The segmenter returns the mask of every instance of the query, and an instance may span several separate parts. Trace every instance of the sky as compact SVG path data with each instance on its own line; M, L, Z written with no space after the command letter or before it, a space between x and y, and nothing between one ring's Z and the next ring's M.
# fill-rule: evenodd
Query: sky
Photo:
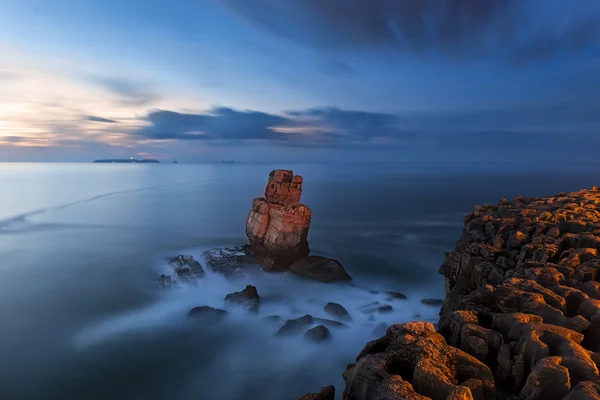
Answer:
M248 162L420 162L561 163L596 162L600 143L600 0L303 0L1 0L0 9L0 161L89 161L100 158L156 158L164 161L195 162L233 160Z

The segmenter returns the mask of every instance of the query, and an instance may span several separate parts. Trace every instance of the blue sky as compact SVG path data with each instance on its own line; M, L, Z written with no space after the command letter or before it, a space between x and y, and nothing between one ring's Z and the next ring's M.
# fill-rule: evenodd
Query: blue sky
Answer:
M272 162L287 161L441 161L554 162L558 156L564 162L595 162L600 143L600 2L593 0L280 0L101 0L2 0L0 8L0 161L84 161L104 157L148 157L184 161L217 161L223 159Z

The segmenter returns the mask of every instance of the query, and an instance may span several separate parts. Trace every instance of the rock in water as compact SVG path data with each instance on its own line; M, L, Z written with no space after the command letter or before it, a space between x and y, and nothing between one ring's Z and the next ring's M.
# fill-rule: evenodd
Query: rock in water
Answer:
M330 302L325 306L324 311L329 314L339 319L340 320L348 321L352 321L352 319L347 310L341 305L337 303L334 303Z
M200 306L192 309L188 312L188 316L205 322L217 322L224 318L228 314L227 311L207 306Z
M245 308L250 312L258 312L260 298L257 290L255 286L248 285L244 290L226 295L225 300L226 304L241 306Z
M319 393L312 393L304 395L300 400L335 400L335 390L334 386L330 385L331 386L323 387Z
M196 282L196 279L202 278L206 275L200 263L194 259L192 255L180 255L168 259L168 263L174 270L178 278L183 282L193 283Z
M201 255L205 258L207 267L212 271L224 275L227 279L232 280L244 279L248 277L249 273L255 270L261 271L255 264L251 256L247 254L243 247L232 247L230 248L217 248L206 251Z
M440 299L424 298L426 299L421 299L420 302L425 305L439 307L443 305L444 301L445 300Z
M307 340L314 342L321 342L327 340L331 338L331 334L328 328L323 325L319 325L307 331L304 336Z
M285 270L294 262L309 255L308 235L311 219L311 212L310 208L300 203L303 179L299 176L294 176L291 170L274 170L270 174L265 193L265 197L254 199L252 209L249 214L246 223L246 234L250 242L249 250L255 258L258 263L268 270Z
M328 283L342 281L347 281L352 279L347 273L339 262L339 261L319 256L309 256L293 263L290 267L290 271L295 274Z
M307 325L303 323L296 320L287 320L284 324L279 330L276 335L279 336L291 336L299 334L304 328Z

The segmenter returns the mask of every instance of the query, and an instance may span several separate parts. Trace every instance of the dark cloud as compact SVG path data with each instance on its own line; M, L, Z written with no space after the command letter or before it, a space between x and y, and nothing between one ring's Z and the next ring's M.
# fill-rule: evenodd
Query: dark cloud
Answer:
M121 98L121 102L125 104L142 106L147 105L158 99L159 95L150 89L148 84L142 82L138 82L121 78L107 77L89 77L88 79L92 82L103 87Z
M87 121L105 123L117 123L117 121L115 120L109 119L91 115L84 116L84 118Z
M171 111L161 110L151 112L146 119L149 125L139 130L136 134L147 139L163 140L168 139L217 141L233 143L257 140L268 141L274 144L300 146L336 146L340 147L377 140L384 138L403 139L411 135L400 127L398 117L392 114L342 110L331 107L288 112L282 115L277 115L254 111L240 111L229 108L220 107L203 114L185 114Z
M598 23L600 16L600 5L584 0L468 0L291 0L287 1L265 0L224 0L227 6L248 21L275 34L300 44L325 51L388 48L425 56L447 55L458 58L471 57L478 58L490 54L496 56L501 54L512 62L524 62L550 57L561 51L576 51L599 40Z
M151 124L137 133L149 139L209 140L224 139L255 139L278 140L283 139L283 135L272 130L271 127L284 124L288 121L283 117L255 111L239 111L223 107L218 107L205 114L187 114L163 110L152 111L147 117L147 121Z

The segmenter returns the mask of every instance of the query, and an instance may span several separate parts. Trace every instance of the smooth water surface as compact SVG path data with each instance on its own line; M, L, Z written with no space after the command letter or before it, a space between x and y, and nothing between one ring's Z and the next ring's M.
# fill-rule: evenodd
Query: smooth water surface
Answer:
M510 168L404 165L298 165L288 166L231 164L123 165L74 164L0 164L1 197L0 202L0 398L23 399L234 399L291 400L327 384L336 384L339 396L343 388L342 372L368 341L374 339L372 323L356 309L372 301L393 304L394 313L376 318L389 324L419 318L436 322L438 310L419 304L421 297L443 297L443 278L436 273L445 253L451 250L462 231L462 218L475 204L494 203L503 197L544 195L598 185L599 178L594 169L579 167ZM212 273L197 287L185 287L177 291L156 291L154 277L166 270L165 257L189 253L199 259L205 249L244 244L244 223L253 198L261 196L271 169L289 167L305 178L303 202L313 209L313 221L309 237L312 253L338 258L344 265L358 286L320 284L284 274L254 276L247 282L229 282ZM313 345L300 338L284 339L273 337L277 328L260 320L273 313L291 319L308 313L324 318L323 305L330 301L342 303L354 317L350 330L334 331L331 344ZM258 318L233 309L224 323L205 327L186 319L188 309L202 304L222 308L224 295L242 289L247 284L255 284L264 300ZM386 302L386 295L370 293L368 289L404 292L410 300Z

